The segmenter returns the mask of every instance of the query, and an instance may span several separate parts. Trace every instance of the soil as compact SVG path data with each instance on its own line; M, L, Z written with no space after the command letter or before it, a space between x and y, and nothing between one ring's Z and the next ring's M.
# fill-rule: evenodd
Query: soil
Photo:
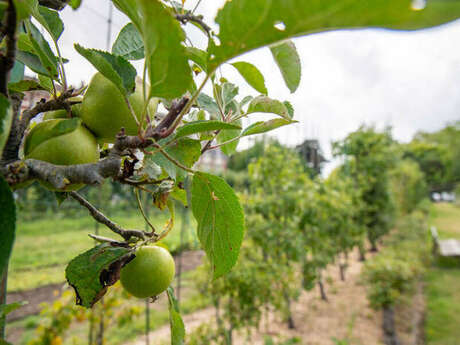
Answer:
M317 286L313 291L303 292L298 300L292 304L292 313L296 329L288 329L287 324L272 311L264 315L259 328L251 331L252 335L249 339L246 333L235 334L233 345L249 344L256 345L263 345L266 336L270 336L276 339L289 339L298 336L302 345L337 345L339 340L348 340L346 344L361 345L383 345L381 328L382 318L381 312L376 312L369 307L364 286L360 284L360 274L363 263L358 261L358 255L353 255L346 271L346 282L340 281L340 269L336 266L330 266L324 274L328 302L322 301ZM396 317L400 339L403 345L419 345L423 327L423 292L421 287L412 302L405 306L396 308ZM203 323L213 322L215 312L213 308L208 308L183 317L187 335ZM166 325L150 333L150 344L158 345L163 344L169 344L170 327ZM145 336L129 343L129 345L145 345ZM368 257L374 254L369 253Z
M7 298L7 303L10 303L18 301L26 301L29 303L8 315L8 322L19 320L27 316L38 314L41 308L40 304L44 302L51 303L59 297L61 288L67 283L63 283L53 284L44 286L29 290L8 293ZM187 251L182 253L182 272L184 272L192 270L201 264L201 260L204 255L204 251ZM176 268L179 258L175 256Z

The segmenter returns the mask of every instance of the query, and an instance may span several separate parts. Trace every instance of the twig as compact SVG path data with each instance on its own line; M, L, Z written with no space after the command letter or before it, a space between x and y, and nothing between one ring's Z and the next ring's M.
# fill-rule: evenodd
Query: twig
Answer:
M222 130L217 130L214 134L212 138L208 141L204 147L202 148L201 153L202 154L209 150L211 146L213 141L215 140L217 136L221 131Z
M143 217L145 221L151 229L152 231L152 233L154 233L156 232L155 228L151 223L146 215L142 206L141 199L140 201L139 192L137 188L135 191L135 193L138 205L138 207L140 210Z
M76 200L79 204L88 209L92 217L98 222L107 226L111 230L121 236L127 241L134 237L145 240L147 234L145 232L138 230L126 230L106 217L103 213L98 210L89 202L79 194L74 191L69 193L70 196Z
M100 236L92 234L88 234L89 237L93 239L97 242L102 243L109 243L114 246L121 247L129 247L129 244L125 242L121 242L110 238Z
M186 24L188 22L194 22L198 24L204 29L208 36L210 36L212 30L203 20L203 16L201 15L195 15L191 12L187 12L184 14L177 14L175 15L176 19L182 23L182 24Z
M184 170L191 173L195 173L195 170L192 169L187 167L168 154L161 146L155 143L152 146L158 149L165 157L166 158L174 164Z

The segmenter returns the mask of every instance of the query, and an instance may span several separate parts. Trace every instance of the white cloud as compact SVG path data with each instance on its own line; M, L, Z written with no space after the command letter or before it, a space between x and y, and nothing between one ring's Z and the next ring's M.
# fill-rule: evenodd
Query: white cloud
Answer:
M460 97L458 90L460 83L460 47L457 43L460 36L460 21L437 28L415 32L394 32L382 30L362 30L329 32L296 39L303 66L302 82L297 92L292 96L284 85L280 74L276 69L268 49L262 49L249 53L238 59L255 63L265 75L271 97L292 101L295 108L297 118L301 123L290 128L280 129L274 133L282 142L293 145L299 143L306 137L318 137L328 154L330 141L340 139L363 123L374 124L380 127L392 125L396 139L408 141L417 130L436 130L447 122L459 119ZM82 80L87 82L94 72L93 67L74 51L73 43L78 42L87 47L105 49L107 29L108 0L93 2L83 0L83 8L75 12L69 9L63 10L63 17L66 23L66 31L61 41L64 56L72 59L66 69L72 83L78 84ZM227 78L238 83L242 92L254 93L231 67L224 66L221 71ZM207 17L214 16L223 1L204 0L198 10ZM118 32L127 21L124 15L114 10L111 40L113 42ZM188 30L195 42L202 40L201 32Z

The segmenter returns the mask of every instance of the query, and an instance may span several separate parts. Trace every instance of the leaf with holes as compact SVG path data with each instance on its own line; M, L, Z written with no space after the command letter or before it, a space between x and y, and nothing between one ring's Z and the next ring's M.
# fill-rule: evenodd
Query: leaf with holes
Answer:
M291 93L295 92L299 86L301 79L301 62L295 45L291 40L274 45L270 47L273 57L281 72L284 80Z
M236 195L233 189L221 178L207 173L197 172L193 178L191 192L191 203L193 214L198 223L197 230L199 239L210 261L214 278L218 278L230 271L232 267L236 264L244 234L244 216L242 208Z
M207 121L198 121L190 122L178 128L176 132L175 139L187 136L204 132L214 131L221 130L219 131L226 130L241 130L241 126L237 124L228 123L212 120Z
M231 64L231 65L237 69L237 70L250 86L260 93L265 95L268 93L267 89L265 85L265 81L264 77L257 67L250 63L246 62L236 62Z
M270 45L286 39L326 31L350 28L374 27L401 30L415 30L435 26L452 21L460 17L460 2L447 0L427 0L425 9L416 12L412 7L413 0L380 0L366 1L332 0L311 1L299 0L228 0L217 15L216 21L220 28L219 35L220 44L211 46L210 72L232 58L257 48Z
M113 82L124 95L128 95L134 92L135 84L136 70L127 60L120 56L113 55L107 52L94 49L87 49L75 43L75 49L84 57L101 73L108 79Z
M77 305L81 305L87 308L92 307L106 292L108 287L116 283L119 279L120 271L122 267L134 257L130 248L118 247L105 243L97 246L81 254L70 261L66 269L66 278L68 283L75 289Z
M123 27L118 36L115 42L112 47L112 54L118 55L128 60L138 60L144 58L144 44L141 36L138 30L133 23L129 23Z

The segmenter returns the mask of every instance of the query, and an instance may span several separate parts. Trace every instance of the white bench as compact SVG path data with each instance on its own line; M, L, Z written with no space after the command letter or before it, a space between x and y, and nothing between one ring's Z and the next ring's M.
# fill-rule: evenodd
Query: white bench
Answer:
M455 239L451 239L441 240L439 239L438 234L436 227L432 226L431 229L431 235L434 243L433 250L434 254L439 253L440 256L447 257L460 257L460 241Z

